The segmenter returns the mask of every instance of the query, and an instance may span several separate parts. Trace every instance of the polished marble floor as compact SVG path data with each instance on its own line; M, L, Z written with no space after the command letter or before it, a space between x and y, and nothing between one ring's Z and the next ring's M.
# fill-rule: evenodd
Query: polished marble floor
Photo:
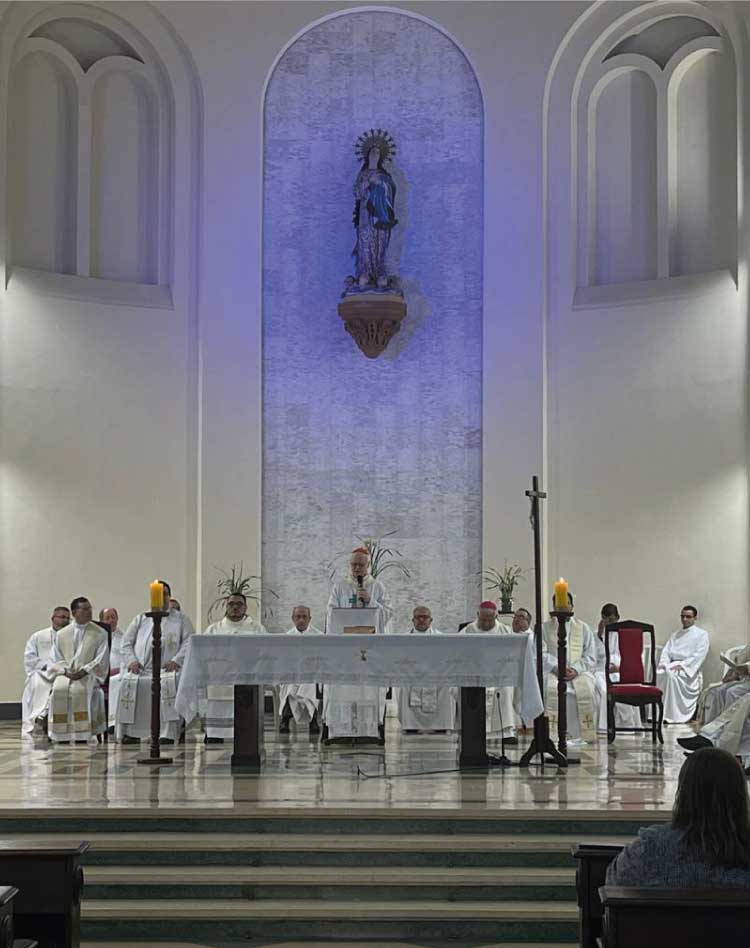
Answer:
M136 763L142 751L112 743L100 746L51 746L45 741L22 740L17 723L0 723L0 813L20 809L64 808L68 810L119 809L123 812L147 808L224 812L240 814L264 810L279 815L286 810L296 814L305 809L383 814L419 810L426 816L485 814L489 811L533 811L535 818L553 817L562 811L594 818L608 812L633 815L671 809L683 755L675 739L690 732L688 726L665 728L665 746L653 746L648 735L621 735L612 746L600 737L595 744L575 749L581 763L563 772L554 766L459 772L457 768L457 741L453 735L402 735L390 718L386 746L321 748L303 732L280 736L266 727L266 763L260 775L232 775L230 768L231 745L205 747L198 732L190 732L185 745L168 749L173 765L154 768ZM516 762L529 738L522 738L520 747L508 754ZM499 753L499 742L489 748Z

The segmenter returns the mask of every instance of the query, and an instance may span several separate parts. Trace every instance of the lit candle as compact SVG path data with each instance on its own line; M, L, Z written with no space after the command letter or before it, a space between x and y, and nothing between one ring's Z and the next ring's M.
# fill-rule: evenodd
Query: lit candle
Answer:
M164 611L164 586L160 581L154 580L150 585L150 611L154 612L159 611L159 612Z
M569 587L567 581L561 578L554 584L554 603L555 611L569 611L569 605L568 593Z

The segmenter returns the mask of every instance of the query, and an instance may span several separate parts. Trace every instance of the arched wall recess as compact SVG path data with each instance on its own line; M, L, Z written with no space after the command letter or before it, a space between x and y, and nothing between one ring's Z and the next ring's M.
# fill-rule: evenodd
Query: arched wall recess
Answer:
M23 18L22 5L12 5L6 19L16 28L3 30L3 62L7 63L6 133L8 158L4 176L8 211L3 246L6 286L15 275L49 293L170 308L174 289L174 232L180 232L189 241L191 232L175 231L175 92L170 72L150 40L120 17L94 5L60 4L38 8L33 16ZM58 128L19 128L20 101L29 95L22 82L33 87L27 56L43 53L69 77L76 94L67 133L72 138L74 159L64 158L59 142L49 140ZM47 195L46 206L73 208L73 219L58 227L57 253L36 245L27 235L40 229L45 209L26 202L25 222L18 212L28 180L36 169L23 169L22 155L37 150L50 152L57 164L46 175L65 198ZM185 200L191 201L195 195L188 191ZM182 123L193 121L189 114Z

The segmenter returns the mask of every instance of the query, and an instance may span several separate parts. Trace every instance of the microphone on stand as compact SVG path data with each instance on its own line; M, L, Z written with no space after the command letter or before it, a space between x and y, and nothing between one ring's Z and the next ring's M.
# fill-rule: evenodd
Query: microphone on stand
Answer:
M360 591L363 589L363 576L357 576L357 580ZM364 607L364 600L361 595L358 597L362 607Z

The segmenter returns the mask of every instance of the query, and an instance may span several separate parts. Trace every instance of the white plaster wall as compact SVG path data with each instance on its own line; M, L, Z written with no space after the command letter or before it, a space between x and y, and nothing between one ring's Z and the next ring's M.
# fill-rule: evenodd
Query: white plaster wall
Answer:
M143 606L146 580L167 572L192 613L201 610L214 582L212 567L243 558L253 572L260 566L260 381L261 109L265 81L280 50L301 30L320 17L356 3L166 3L106 5L129 19L153 15L180 38L199 78L203 114L199 305L194 319L184 296L171 311L63 299L15 286L0 292L0 469L3 534L0 569L0 700L16 700L21 692L21 647L28 633L46 622L51 605L85 591L99 607L113 600L126 616ZM550 468L542 472L544 280L542 161L545 80L555 52L586 3L444 3L400 4L440 24L461 44L476 71L485 102L485 230L483 372L483 535L485 564L501 565L505 557L530 566L532 553L524 492L533 473L543 473L550 492L550 570L568 572L587 618L607 598L618 598L626 612L642 604L664 639L683 600L694 598L720 643L746 635L747 591L745 468L744 283L738 297L722 283L704 296L605 311L572 311L572 291L558 313L557 343L582 387L551 373L550 388L561 408L557 433L550 413ZM645 562L605 549L601 535L611 517L632 540L637 516L649 543ZM645 459L638 481L599 456L601 436L609 456L633 453ZM615 394L604 370L608 360L618 369L643 363L635 379ZM187 233L190 223L178 215L173 224L176 235ZM651 582L647 599L636 598L644 573ZM613 17L637 4L605 4ZM519 598L531 604L530 587Z

